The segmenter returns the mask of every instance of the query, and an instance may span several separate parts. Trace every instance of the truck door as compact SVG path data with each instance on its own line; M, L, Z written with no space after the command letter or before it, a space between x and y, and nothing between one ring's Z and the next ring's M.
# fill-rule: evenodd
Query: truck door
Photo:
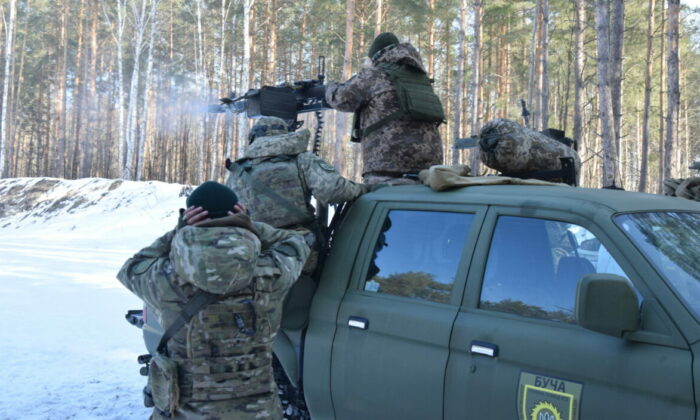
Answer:
M552 211L499 208L491 207L476 248L463 303L454 326L446 383L445 418L480 419L561 420L588 419L694 419L694 411L691 355L683 339L644 283L640 281L635 266L646 262L640 257L631 265L628 251L622 251L606 238L605 231L576 216ZM591 331L576 325L574 310L577 282L583 275L596 272L617 274L632 280L643 305L641 329L622 339Z
M373 225L362 240L362 249L338 313L335 338L333 342L331 368L331 393L336 419L441 419L443 414L444 378L448 357L449 339L464 288L468 263L483 213L478 207L450 206L408 206L379 204L373 215Z

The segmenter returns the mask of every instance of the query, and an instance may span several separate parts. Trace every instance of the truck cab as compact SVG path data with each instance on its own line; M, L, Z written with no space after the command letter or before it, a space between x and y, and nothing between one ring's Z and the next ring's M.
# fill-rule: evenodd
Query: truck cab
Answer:
M541 419L618 418L696 418L696 368L692 359L699 349L700 259L700 204L687 200L628 192L554 186L496 186L475 186L437 193L424 186L387 187L361 197L353 204L338 229L313 302L304 345L303 374L305 396L312 418L365 419L398 418L408 419L497 418Z

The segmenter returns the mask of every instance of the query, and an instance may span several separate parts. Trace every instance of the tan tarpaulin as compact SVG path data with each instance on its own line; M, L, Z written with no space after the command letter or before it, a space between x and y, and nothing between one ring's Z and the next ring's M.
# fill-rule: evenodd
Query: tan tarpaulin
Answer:
M452 166L442 165L435 165L426 170L422 170L419 174L419 177L422 182L436 191L442 191L453 188L459 187L485 185L529 185L552 186L569 186L565 184L555 183L533 179L523 179L500 176L485 176L473 177L469 176L470 168L466 165L456 165Z

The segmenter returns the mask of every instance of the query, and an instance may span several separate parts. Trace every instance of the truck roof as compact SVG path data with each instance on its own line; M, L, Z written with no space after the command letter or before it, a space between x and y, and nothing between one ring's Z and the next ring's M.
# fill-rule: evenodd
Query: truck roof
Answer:
M579 212L587 208L593 211L599 211L603 207L609 209L610 213L664 210L700 211L700 203L682 198L626 191L563 186L517 185L487 185L462 187L440 192L423 185L384 187L368 195L366 199L388 201L398 200L403 201L478 204L518 206L533 206L567 210L575 209Z

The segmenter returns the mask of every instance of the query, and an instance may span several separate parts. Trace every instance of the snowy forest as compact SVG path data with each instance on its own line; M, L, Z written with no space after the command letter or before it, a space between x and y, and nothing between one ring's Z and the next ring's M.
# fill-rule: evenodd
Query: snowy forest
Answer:
M82 0L5 0L1 1L2 95L0 122L0 173L3 177L116 178L198 184L208 179L223 180L225 157L235 158L244 146L249 122L245 117L206 113L207 105L225 96L261 86L317 78L317 57L326 57L326 80L343 81L359 70L375 35L389 30L418 48L449 118L441 127L446 163L473 163L472 151L454 151L453 139L477 134L481 126L493 118L508 118L522 123L520 100L524 101L531 113L529 123L533 129L559 128L578 141L582 162L581 185L591 187L615 185L630 190L659 192L664 178L690 176L689 167L700 153L700 96L700 11L678 0ZM349 142L350 115L326 110L321 155L348 177L360 179L361 157L358 145ZM313 130L317 120L304 114L305 126Z

